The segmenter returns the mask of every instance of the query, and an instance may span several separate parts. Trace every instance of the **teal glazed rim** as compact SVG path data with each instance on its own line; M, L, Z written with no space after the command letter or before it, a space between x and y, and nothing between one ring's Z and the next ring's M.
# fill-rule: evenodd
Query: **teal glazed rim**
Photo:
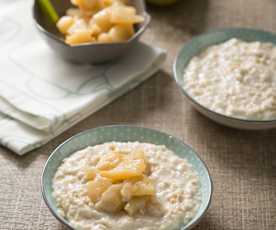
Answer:
M171 150L177 155L186 159L193 167L199 176L201 186L202 202L194 218L186 224L180 226L180 230L186 230L190 229L196 225L206 213L210 205L213 191L213 185L208 168L192 148L179 139L165 133L151 129L127 125L113 125L109 126L106 126L90 129L75 135L67 140L56 148L52 153L47 161L43 171L41 180L42 194L44 200L49 209L56 218L68 228L74 230L74 229L67 220L58 213L56 204L52 194L52 179L63 159L69 156L75 152L86 147L113 141L122 142L133 142L137 141L146 143L150 143L158 145L164 145Z

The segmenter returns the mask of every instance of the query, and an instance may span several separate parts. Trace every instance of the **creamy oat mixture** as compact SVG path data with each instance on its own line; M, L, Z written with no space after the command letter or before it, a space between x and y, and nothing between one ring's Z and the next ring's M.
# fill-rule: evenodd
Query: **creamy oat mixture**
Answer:
M231 39L224 43L207 48L205 51L191 60L186 69L184 75L184 87L189 95L202 105L212 110L222 114L238 118L256 120L265 120L276 119L276 48L273 44L256 42L246 42L236 39Z
M189 222L195 215L201 203L200 184L198 176L190 164L184 159L180 158L164 146L135 142L123 143L113 142L86 148L77 152L64 160L63 164L59 167L53 180L53 195L56 200L60 214L67 218L76 229L85 230L113 230L117 229L124 230L138 230L177 229L180 224ZM128 212L132 209L123 209L119 212L112 213L107 205L103 211L100 202L96 203L92 202L91 197L89 193L87 184L92 182L87 182L87 175L91 177L91 174L87 174L87 168L94 168L104 156L115 150L127 154L138 149L144 153L150 167L147 173L148 180L154 184L154 198L150 198L145 204L142 209L137 212ZM147 189L147 192L151 193L151 189ZM94 194L92 189L92 195Z

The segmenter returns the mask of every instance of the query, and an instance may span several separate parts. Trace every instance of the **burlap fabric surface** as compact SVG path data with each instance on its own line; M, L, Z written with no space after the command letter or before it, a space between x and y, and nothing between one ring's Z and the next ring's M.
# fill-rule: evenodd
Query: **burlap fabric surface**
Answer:
M45 146L23 157L19 157L4 148L0 148L0 230L60 230L65 228L50 214L41 197L40 186L40 178L43 166L52 150L59 144L71 136L86 129L98 126L117 123L128 123L161 130L179 137L197 150L202 158L209 166L213 179L215 188L212 204L207 214L195 230L276 230L276 130L259 132L239 131L220 126L210 121L193 110L189 104L185 102L172 78L172 64L179 47L193 36L209 30L213 28L237 26L258 28L276 32L276 0L184 0L179 4L171 8L158 9L151 7L149 10L153 17L153 22L143 39L148 42L152 42L168 50L168 58L162 70L142 85L92 116L58 137Z

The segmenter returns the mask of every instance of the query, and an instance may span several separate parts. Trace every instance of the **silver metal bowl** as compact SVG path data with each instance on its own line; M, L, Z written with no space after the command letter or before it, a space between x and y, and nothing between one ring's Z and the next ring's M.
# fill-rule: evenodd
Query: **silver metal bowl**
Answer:
M137 25L135 35L129 40L125 42L120 43L102 44L93 43L89 44L83 44L76 46L71 46L67 45L64 41L64 37L59 33L55 25L48 20L42 12L38 4L38 0L34 0L33 9L33 16L35 24L38 30L49 46L56 52L61 55L65 59L77 63L88 63L92 64L101 63L113 60L123 55L131 48L137 43L140 37L146 29L151 19L150 15L146 11L145 5L144 1L140 0L130 0L130 5L134 6L139 14L145 18L144 22ZM59 1L61 0L52 0L53 5L57 12L60 16L65 15L65 11L72 6L69 0Z

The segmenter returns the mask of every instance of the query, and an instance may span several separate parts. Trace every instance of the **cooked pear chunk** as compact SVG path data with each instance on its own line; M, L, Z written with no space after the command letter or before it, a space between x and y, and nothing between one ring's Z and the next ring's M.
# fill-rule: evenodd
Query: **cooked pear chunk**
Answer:
M93 167L90 167L86 168L84 172L85 178L87 181L92 180L94 180L97 174L97 169Z
M116 182L126 180L133 178L142 176L146 168L146 166L144 160L139 159L135 160L131 160L127 159L127 160L122 161L118 166L111 170L107 171L100 171L100 175L102 176L110 179L114 182Z
M80 8L81 10L86 11L95 11L100 9L100 0L73 0L72 3Z
M100 0L100 5L102 9L107 7L111 6L114 0L102 0L101 2Z
M107 33L101 33L98 37L98 38L97 42L100 43L112 43L113 41L111 36Z
M123 160L124 156L124 155L119 152L114 152L116 151L112 152L111 152L103 156L98 163L96 167L100 170L110 170L114 168Z
M125 182L122 187L121 191L122 199L125 201L129 201L132 197L132 186L133 186L131 182Z
M111 19L110 17L111 23L118 24L133 24L140 23L144 21L144 19L143 17L136 14L136 11L134 7L122 5L123 4L114 4L116 5L112 6L111 15Z
M146 197L137 197L139 198L134 198L132 199L125 205L124 209L130 216L134 216L135 214L139 212L140 213L144 213L146 208L146 204L148 200L148 198Z
M118 212L123 209L123 207L124 203L123 203L120 191L121 191L122 185L123 184L117 184L110 186L103 194L101 198L97 204L96 203L96 208L100 210L102 210L109 213L114 213Z
M141 196L154 195L155 193L155 188L152 181L149 178L145 177L144 178L144 179L133 184L132 189L132 196Z
M111 180L98 176L92 181L89 181L87 184L87 194L90 199L93 203L95 203L100 200L100 199L102 195L112 184Z
M86 180L88 180L87 186L88 190L88 196L98 210L110 213L116 213L124 210L128 215L133 216L138 213L144 214L148 208L147 202L150 202L155 196L156 191L155 189L154 182L147 176L149 175L147 170L150 166L149 162L143 150L116 150L116 148L112 148L109 153L102 155L96 163L85 170L84 176Z
M91 19L89 23L91 24L95 24L100 28L102 32L107 32L112 27L111 16L110 8L105 8L94 15Z
M95 40L96 39L92 37L90 31L86 30L80 30L72 34L67 36L65 40L66 43L72 46L79 45L77 44L84 43L88 43Z
M126 201L128 201L132 199L133 197L148 196L154 196L156 192L155 189L154 185L152 181L146 177L143 178L143 179L135 181L129 181L124 183L121 192L122 198Z
M132 37L134 33L133 26L128 24L124 25L117 25L111 28L109 32L108 33L112 39L112 42L122 42L126 41Z
M135 33L135 29L134 25L143 21L144 21L144 17L137 14L135 7L127 5L129 4L128 0L71 0L71 2L74 7L67 9L64 16L60 18L56 25L58 29L65 37L65 43L73 46L85 43L119 43L128 41Z
M134 159L142 159L144 160L146 164L146 168L145 173L147 175L149 175L151 170L150 165L146 156L143 150L138 150L140 149L136 150L130 153L130 157Z
M57 23L57 27L61 33L66 34L67 34L68 31L71 26L73 25L74 21L73 17L69 16L64 16L62 17L61 17Z
M80 10L76 8L70 8L66 10L66 15L69 16L74 17L72 18L80 19L82 16L82 14Z

